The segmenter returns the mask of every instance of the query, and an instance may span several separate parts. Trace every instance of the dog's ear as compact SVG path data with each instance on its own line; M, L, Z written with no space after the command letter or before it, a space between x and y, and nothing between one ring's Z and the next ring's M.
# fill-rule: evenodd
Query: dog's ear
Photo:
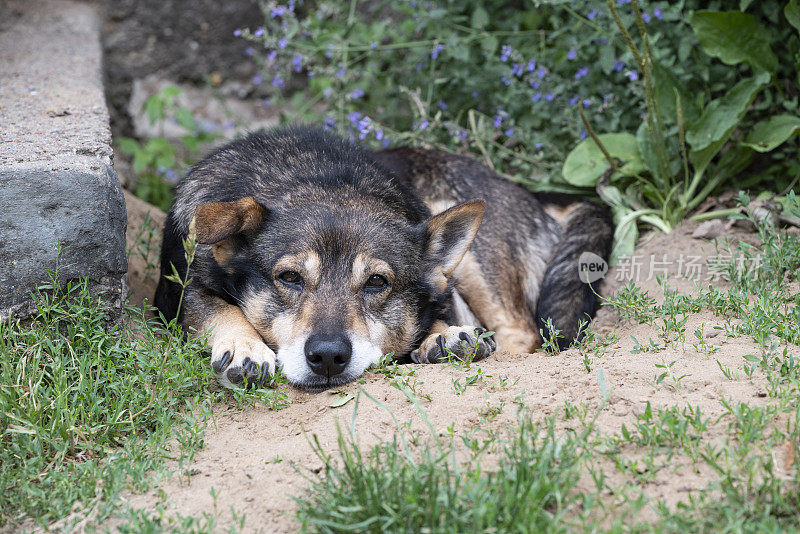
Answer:
M211 244L213 254L218 263L225 264L234 254L242 236L255 231L261 226L266 214L266 209L252 197L246 197L236 201L207 203L198 206L190 224L190 232L196 235L197 242L203 244Z
M452 207L430 219L425 225L427 238L425 252L426 263L432 267L432 282L443 291L449 277L458 265L474 239L482 220L485 209L485 202L481 200L473 200Z

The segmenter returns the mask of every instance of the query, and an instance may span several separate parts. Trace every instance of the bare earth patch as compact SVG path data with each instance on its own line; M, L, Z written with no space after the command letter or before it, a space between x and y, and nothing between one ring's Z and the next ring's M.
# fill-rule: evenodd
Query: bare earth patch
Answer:
M756 372L749 379L744 372L747 355L760 354L760 347L751 339L727 336L724 328L726 319L705 311L691 315L686 324L686 340L662 350L642 351L651 341L662 344L657 327L620 322L610 309L601 310L595 329L604 336L614 333L617 341L585 357L577 348L556 355L499 353L466 369L448 365L400 366L401 376L389 377L370 370L361 380L340 390L357 398L339 407L331 407L340 397L338 393L309 394L286 386L289 407L274 412L261 405L244 409L219 404L214 410L214 419L205 433L205 446L188 466L173 465L175 472L147 494L125 496L132 508L152 510L159 502L171 513L199 516L205 512L218 512L220 528L232 523L231 509L246 516L245 530L257 532L297 531L295 496L302 496L311 482L304 477L323 467L308 441L315 434L326 452L336 452L338 424L346 431L353 421L362 446L390 439L399 426L422 444L431 437L418 410L394 384L401 383L416 392L435 430L442 435L453 434L462 449L462 437L485 438L515 423L520 406L528 407L525 413L537 421L557 413L559 431L578 430L581 424L570 408L591 418L600 409L595 426L598 438L619 434L623 424L630 430L647 408L695 406L710 422L701 442L713 443L727 433L726 410L722 403L763 406L770 401L762 373ZM652 507L662 501L671 507L707 486L716 476L711 468L680 453L646 462L623 444L618 452L593 459L605 472L607 486L621 490L602 493L609 510L619 503L627 485L639 485L648 502L635 519L643 522L655 516ZM690 258L701 266L700 278L705 283L717 252L713 244L690 237L696 226L690 224L669 234L645 237L635 256L641 262L637 284L657 298L661 294L655 274L670 276L670 286L682 292L692 292L694 283L681 277ZM618 265L608 276L607 295L635 276L629 264ZM144 270L135 262L130 281L134 296L141 299ZM785 448L773 451L779 467L790 465ZM614 463L641 461L641 466L622 472ZM728 236L753 241L753 235L733 228ZM588 477L580 483L582 489L594 490L593 483ZM141 213L128 215L132 226L143 219ZM491 465L491 447L484 461ZM143 207L129 202L129 210ZM149 292L152 280L143 282ZM699 329L703 343L693 333Z

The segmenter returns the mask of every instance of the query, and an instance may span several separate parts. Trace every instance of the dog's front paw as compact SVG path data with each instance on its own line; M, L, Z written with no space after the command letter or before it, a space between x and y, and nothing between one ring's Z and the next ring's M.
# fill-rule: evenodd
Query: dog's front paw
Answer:
M274 374L276 369L276 355L262 340L240 335L229 335L216 340L212 346L211 365L216 374L219 381L223 386L230 388L239 386L258 387L267 383L270 376Z
M475 361L480 360L488 356L496 350L496 343L491 335L486 335L486 329L469 326L450 326L443 333L429 335L419 347L411 353L411 359L416 363L436 363L447 361L450 356L462 361Z

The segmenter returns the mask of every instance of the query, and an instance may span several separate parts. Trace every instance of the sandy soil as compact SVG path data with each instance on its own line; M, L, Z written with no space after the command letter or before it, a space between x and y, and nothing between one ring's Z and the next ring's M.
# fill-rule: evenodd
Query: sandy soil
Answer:
M720 398L759 406L766 402L764 384L759 378L732 381L724 377L716 361L742 373L744 355L759 352L753 340L728 337L713 328L724 324L724 319L703 312L689 318L685 351L670 349L653 353L633 353L633 335L642 343L659 337L653 327L620 323L610 310L602 310L598 317L598 330L603 333L615 332L620 342L610 345L588 373L577 350L570 350L554 356L498 353L467 371L449 366L415 366L410 382L423 394L431 395L422 405L437 431L453 428L457 437L480 425L483 429L500 429L514 422L520 401L526 405L535 420L563 410L565 401L588 407L590 413L602 405L601 380L610 394L596 422L601 434L617 433L624 422L630 426L649 400L653 406L697 405L713 420L723 413ZM354 400L337 409L330 406L338 397L329 393L310 394L287 387L291 405L277 412L261 407L244 409L218 405L214 422L206 432L204 449L198 452L193 463L160 483L155 491L142 495L128 495L126 499L132 507L151 509L159 502L182 515L197 515L217 509L222 528L231 520L230 508L245 514L247 531L276 532L297 530L292 497L302 495L308 484L302 473L322 467L308 442L314 433L328 452L336 449L337 421L347 429L353 417ZM653 295L660 294L655 274L670 275L672 288L691 292L694 282L678 277L686 274L687 262L697 263L703 282L711 275L706 261L717 254L713 244L690 237L696 225L689 225L666 235L644 236L632 263L619 265L607 276L606 294L632 279ZM677 461L670 468L659 471L644 489L653 502L664 501L671 505L703 487L714 477L710 470ZM409 423L412 432L425 433L419 412L386 376L370 373L341 390L357 395L362 390L391 410L401 425ZM354 423L362 445L389 438L396 429L390 413L361 394ZM152 293L153 281L146 279L145 261L131 261L131 285L135 299ZM658 364L675 360L673 371L676 376L686 375L679 389L654 384ZM697 352L692 345L693 333L699 327L709 344L720 348L711 356ZM478 366L485 374L484 380L458 395L452 382L474 375ZM130 236L136 234L135 227L147 205L129 200ZM503 406L500 415L490 422L483 422L481 412L489 406ZM725 234L752 241L753 235L733 228ZM611 468L607 473L612 484L626 482ZM152 221L163 222L163 215L150 207ZM576 423L575 419L562 423L562 429ZM635 271L636 260L640 263L638 281Z

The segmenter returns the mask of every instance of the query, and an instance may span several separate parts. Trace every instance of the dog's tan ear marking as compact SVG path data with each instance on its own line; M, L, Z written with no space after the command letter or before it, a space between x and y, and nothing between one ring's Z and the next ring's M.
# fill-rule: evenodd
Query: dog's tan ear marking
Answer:
M264 207L257 203L253 197L247 197L231 202L218 202L202 204L195 209L195 213L189 228L196 233L197 242L203 244L214 244L241 233L257 230L263 221L266 211Z
M482 220L485 209L485 200L473 200L452 207L430 219L426 224L426 230L428 239L425 253L427 261L433 266L433 281L436 286L446 285L446 280L458 265L474 239Z

